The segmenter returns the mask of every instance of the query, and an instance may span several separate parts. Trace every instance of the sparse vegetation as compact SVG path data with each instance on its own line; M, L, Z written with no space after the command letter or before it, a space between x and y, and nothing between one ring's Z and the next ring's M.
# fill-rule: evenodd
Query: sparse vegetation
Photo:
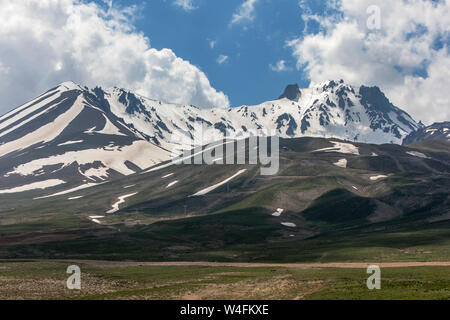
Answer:
M68 262L0 262L0 299L168 299L246 299L366 299L450 299L450 274L447 267L382 268L382 290L368 290L366 284L367 274L365 268L349 268L315 267L249 266L244 267L210 266L151 266L140 264L90 262L86 263L66 261ZM81 267L81 290L70 290L66 289L67 266L75 263Z
M446 151L426 150L437 162L432 164L426 159L408 156L400 146L360 145L361 156L311 151L330 146L326 139L304 139L281 140L281 166L278 176L259 176L259 166L175 166L141 175L136 175L78 192L82 199L69 201L66 197L37 200L24 199L20 194L2 197L0 204L0 259L81 259L123 261L205 261L274 263L426 261L450 261L450 204L449 200L450 172L447 168L450 158ZM86 266L89 290L75 296L62 290L40 296L30 287L19 297L50 298L202 298L206 296L216 298L242 298L236 287L242 286L242 292L257 299L272 298L303 299L340 298L363 299L381 298L448 298L448 291L441 286L449 283L444 268L416 268L415 278L409 277L407 269L388 269L386 275L386 291L372 293L358 287L365 275L361 270L327 269L295 270L282 268L275 272L268 268L245 269L210 267L146 268L105 268ZM9 281L5 288L14 288L19 283L13 270L23 270L24 279L31 277L37 286L43 281L49 284L63 279L65 275L52 278L46 270L59 270L61 264L49 262L41 265L34 263L5 263L3 270L9 270L1 281ZM137 185L128 189L127 193L140 192L129 199L118 213L104 217L101 224L92 223L89 215L104 215L127 185ZM202 197L188 197L197 191L223 180L244 167L247 171L229 183ZM350 160L347 168L340 168L333 164L344 156ZM284 209L280 217L271 216L278 207ZM386 177L375 182L369 178L379 174ZM165 188L173 179L180 182L170 188ZM13 297L12 293L0 290L4 297ZM97 281L101 284L97 291L92 284ZM169 180L161 177L173 173ZM296 227L284 226L287 221ZM428 273L432 280L426 281Z

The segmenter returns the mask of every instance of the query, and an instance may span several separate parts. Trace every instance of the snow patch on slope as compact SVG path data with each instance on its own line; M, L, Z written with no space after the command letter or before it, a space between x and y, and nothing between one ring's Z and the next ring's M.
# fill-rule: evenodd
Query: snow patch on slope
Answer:
M176 180L170 183L166 186L166 189L169 188L174 185L178 183L180 181Z
M49 108L42 111L36 114L25 119L21 119L20 118L21 122L14 126L0 133L0 137L5 135L28 123L42 115L48 112L56 106L51 107L53 108ZM66 101L67 99L67 98L60 102L62 103ZM6 122L1 124L4 125L8 121L4 121Z
M96 133L101 134L111 135L126 136L126 134L121 133L118 128L114 125L112 123L106 116L103 112L102 114L106 122L105 121L105 125L103 129L99 131L95 131Z
M338 142L334 141L329 141L334 144L334 147L330 147L316 150L313 152L334 152L348 154L360 155L358 147L354 146L353 144L347 143Z
M348 159L343 158L345 159L340 159L338 162L334 163L334 165L342 168L347 168L348 161L346 160Z
M106 217L104 216L97 215L93 216L89 216L89 220L90 218L92 222L99 224L101 224L101 221L98 219L102 219Z
M296 224L289 222L282 222L284 223L280 223L284 226L292 228L297 226L296 225Z
M74 141L69 141L62 143L61 143L56 146L62 146L81 143L85 140L76 140Z
M281 208L277 208L276 212L272 213L272 216L278 217L281 216L281 215L284 211L285 210Z
M80 114L84 107L83 103L82 96L79 96L72 107L67 111L61 115L56 118L53 122L49 123L30 133L20 138L4 144L0 146L0 157L14 151L22 150L35 144L41 142L45 143L53 140L60 135L62 131L66 128L67 124L71 122Z
M371 176L370 179L372 181L379 181L377 180L388 178L388 176L384 175L378 175L376 176Z
M75 200L83 198L85 196L77 196L73 197L69 197L68 200Z
M417 157L425 159L429 159L429 157L424 154L420 152L414 151L409 151L411 152L406 152L407 154Z
M247 171L247 169L242 169L244 170L239 170L237 173L221 182L209 187L202 190L198 192L190 197L199 196L205 195L214 190L227 183L241 174Z
M98 168L91 168L85 171L84 174L86 177L90 178L94 177L99 179L102 180L108 179L108 171L109 169L105 167L100 167Z
M58 179L50 179L48 180L36 182L21 186L9 189L0 190L0 194L6 194L23 192L38 189L44 189L56 186L62 184L66 183L65 181Z
M12 171L7 173L7 177L12 174L17 174L25 176L34 174L45 166L61 164L66 167L75 162L81 165L90 164L96 161L100 161L108 167L92 171L93 174L103 176L107 172L102 170L112 169L124 175L128 175L136 173L125 165L125 161L130 161L138 167L142 169L147 168L162 161L168 160L170 153L152 144L145 141L134 141L132 145L120 147L116 146L109 150L103 148L95 149L88 149L76 151L70 151L60 155L56 155L46 158L37 159L15 167Z
M125 199L133 196L137 194L138 192L130 194L129 194L122 196L119 197L117 202L112 205L112 209L107 211L106 213L109 214L115 213L115 212L119 211L119 205L123 203L125 203Z
M28 103L18 108L11 111L12 114L17 113L17 114L7 120L0 123L0 130L7 127L12 124L18 121L23 119L30 114L38 110L47 104L54 100L59 98L61 95L59 92L59 94L51 96L32 106L28 107L34 103L42 97L39 97ZM35 118L43 113L47 112L47 109L43 111L31 117L30 117L23 121L17 126L8 131L13 130L19 126L28 122ZM7 116L9 113L4 116L0 118L0 120ZM0 134L1 137L5 132Z
M50 195L39 197L34 198L33 200L37 200L42 199L54 197L62 195L68 194L81 190L92 187L97 186L102 184L104 183L86 183L88 184L81 185L74 188L69 189L64 191L58 192Z

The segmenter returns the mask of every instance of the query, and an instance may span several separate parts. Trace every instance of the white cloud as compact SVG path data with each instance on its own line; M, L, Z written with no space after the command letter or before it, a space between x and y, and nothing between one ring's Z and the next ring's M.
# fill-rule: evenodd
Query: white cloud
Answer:
M6 74L10 73L9 72L9 68L6 67L2 65L1 61L0 63L0 75L1 73Z
M450 119L450 96L448 95L450 66L449 44L450 26L450 0L434 1L423 0L409 1L369 0L329 0L330 11L336 13L323 16L315 15L311 11L303 10L303 19L319 22L321 31L287 42L291 47L300 67L304 66L312 82L315 83L330 79L343 79L356 85L379 85L393 103L409 112L417 120L422 119L427 123ZM368 6L377 5L381 10L381 30L368 30L367 19L371 16L367 12Z
M218 42L214 40L210 40L209 43L210 48L213 49L214 49L217 43Z
M237 24L253 22L255 18L255 5L260 1L258 0L245 0L238 8L236 12L232 15L232 20L231 18L230 26Z
M229 59L229 57L225 55L221 54L221 56L220 54L216 61L218 64L222 64L228 61Z
M286 65L286 61L284 60L279 60L275 65L269 64L270 69L275 72L291 71L292 69Z
M151 48L149 39L140 32L135 31L131 19L136 13L133 7L119 9L110 7L106 9L93 3L80 2L75 0L50 0L6 1L0 0L0 97L0 114L47 90L56 84L69 80L91 87L98 85L106 87L118 86L130 89L151 98L178 103L192 104L201 107L226 107L230 104L227 96L213 88L205 74L195 66L179 57L170 49L159 50Z
M187 11L191 11L196 9L199 8L194 5L194 0L175 0L174 2L174 6L175 5L182 8L183 10Z

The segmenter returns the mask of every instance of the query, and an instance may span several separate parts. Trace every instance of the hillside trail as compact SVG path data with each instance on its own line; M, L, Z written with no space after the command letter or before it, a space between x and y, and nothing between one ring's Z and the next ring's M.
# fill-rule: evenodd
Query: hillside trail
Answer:
M84 260L50 260L32 259L25 261L44 262L76 263L101 267L121 267L144 266L163 266L186 267L192 266L207 267L225 267L248 268L260 268L264 267L269 268L295 268L300 269L323 268L337 268L350 269L355 268L357 269L366 268L371 265L376 265L382 268L395 268L418 267L450 267L450 261L412 262L414 261L402 262L345 262L341 263L337 262L327 263L262 263L226 262L147 262L125 261ZM15 260L0 260L2 262L13 261Z

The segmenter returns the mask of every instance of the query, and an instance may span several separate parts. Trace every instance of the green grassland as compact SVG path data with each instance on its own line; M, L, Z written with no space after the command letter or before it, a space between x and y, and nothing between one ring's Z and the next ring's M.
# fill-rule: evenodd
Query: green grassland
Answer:
M450 274L447 267L381 268L381 290L367 290L366 281L369 276L364 268L319 268L251 267L189 266L153 266L137 265L129 266L97 263L63 262L1 262L0 267L0 299L189 299L275 299L334 299L370 300L376 299L450 299ZM67 290L66 281L69 276L65 271L70 264L78 264L81 269L81 290Z
M426 153L429 159L408 155L404 146L358 144L360 155L314 151L333 146L327 139L302 138L280 141L280 172L274 176L260 176L258 165L175 165L156 171L133 175L68 195L43 199L33 199L44 194L35 191L21 194L0 195L0 260L0 290L0 299L450 299L450 273L448 267L382 268L382 290L369 291L365 283L368 276L363 268L311 268L265 267L175 266L121 265L121 261L185 261L271 263L305 263L358 262L362 263L450 261L450 152L447 144L425 143L414 145L412 150ZM107 260L113 264L75 261L82 269L82 291L72 291L65 289L67 263L57 259ZM248 170L228 183L201 197L191 197L198 191L224 180L243 168ZM115 214L104 214L121 195L135 193ZM101 224L92 223L89 215L106 215ZM333 164L344 157L349 161L346 169ZM272 215L278 207L285 209L280 217ZM386 177L375 181L369 178L379 175ZM168 184L175 180L180 181L169 189ZM34 262L29 259L45 259L45 262ZM50 193L61 191L56 188L44 192ZM75 196L83 196L77 200L67 199ZM296 225L292 227L281 224L287 222Z

